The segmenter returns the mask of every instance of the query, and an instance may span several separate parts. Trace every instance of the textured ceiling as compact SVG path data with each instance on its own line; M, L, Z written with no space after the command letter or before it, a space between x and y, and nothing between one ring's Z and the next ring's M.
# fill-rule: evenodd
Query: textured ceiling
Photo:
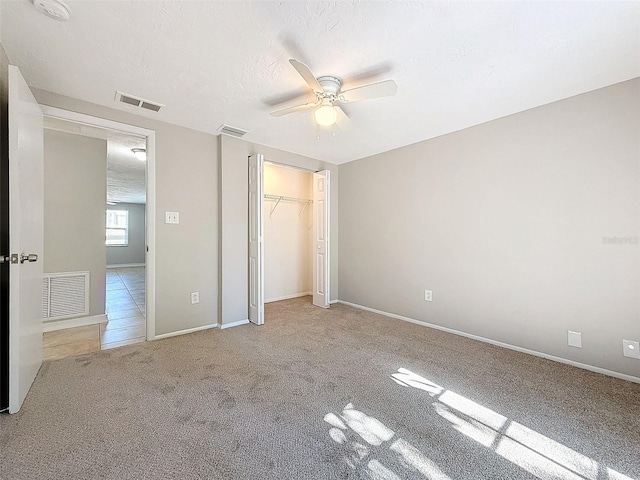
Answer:
M1 38L11 62L19 66L31 86L212 133L223 123L249 130L248 140L337 163L341 163L409 144L635 77L640 76L640 2L443 2L395 1L391 2L213 1L66 1L71 10L71 21L62 24L38 13L29 0L18 0L1 3ZM333 74L345 79L345 88L388 78L397 80L398 96L354 103L345 108L354 123L351 131L317 137L311 111L275 118L269 116L276 100L304 91L305 84L288 62L293 57L308 64L316 75ZM113 101L116 89L166 105L159 113L141 111Z
M107 144L107 201L144 204L146 200L146 164L133 155L132 148L146 148L146 138L113 131L107 129L88 126L55 118L45 117L45 128L70 133L106 140Z

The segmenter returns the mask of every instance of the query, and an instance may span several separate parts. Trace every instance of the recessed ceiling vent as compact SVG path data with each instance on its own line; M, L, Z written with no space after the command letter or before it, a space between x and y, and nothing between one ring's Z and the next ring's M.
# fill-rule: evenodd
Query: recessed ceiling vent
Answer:
M154 102L138 97L118 91L116 93L115 100L126 104L145 109L157 112L165 105Z
M244 135L248 133L248 132L239 128L230 126L225 124L222 124L218 129L217 131L223 134L225 134L239 138L243 137Z

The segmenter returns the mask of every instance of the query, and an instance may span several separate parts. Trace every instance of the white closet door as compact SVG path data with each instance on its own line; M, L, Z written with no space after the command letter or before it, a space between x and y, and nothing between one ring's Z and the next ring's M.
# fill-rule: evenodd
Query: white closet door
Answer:
M249 157L249 321L261 326L264 322L264 251L262 202L263 196L263 164L264 160L262 154Z
M313 174L313 277L313 304L320 307L329 308L329 190L329 171L325 170Z
M43 249L43 193L44 189L43 156L43 114L18 68L9 65L9 221L10 252L2 252L4 268L10 268L9 304L9 412L14 413L19 410L42 364L42 345L43 323L42 315ZM16 260L9 260L9 254Z

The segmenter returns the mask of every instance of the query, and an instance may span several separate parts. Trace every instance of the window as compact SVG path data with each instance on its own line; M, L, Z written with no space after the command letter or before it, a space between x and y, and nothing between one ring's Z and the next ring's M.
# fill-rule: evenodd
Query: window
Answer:
M128 210L107 210L106 215L106 246L128 246Z

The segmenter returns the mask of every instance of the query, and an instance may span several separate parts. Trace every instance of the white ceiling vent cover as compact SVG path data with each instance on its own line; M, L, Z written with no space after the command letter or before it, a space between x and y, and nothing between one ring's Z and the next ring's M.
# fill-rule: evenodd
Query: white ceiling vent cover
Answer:
M145 99L119 91L116 91L115 100L132 106L149 110L157 112L163 107L165 107L165 105Z
M223 124L216 130L221 133L239 138L242 138L245 134L249 133L248 132L239 128L230 126L225 124Z

